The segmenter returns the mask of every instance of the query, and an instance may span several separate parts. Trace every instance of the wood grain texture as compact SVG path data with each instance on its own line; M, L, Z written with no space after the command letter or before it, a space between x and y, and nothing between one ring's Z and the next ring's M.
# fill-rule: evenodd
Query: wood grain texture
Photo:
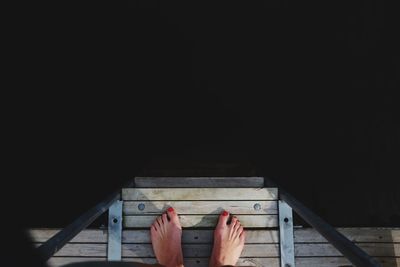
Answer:
M72 239L69 243L107 243L108 234L108 230L92 229L86 229L82 231ZM61 230L62 229L33 229L29 230L29 235L30 235L33 242L45 242Z
M296 267L342 267L352 266L351 264L346 258L342 257L304 257L300 258L296 258ZM382 257L378 257L380 258L376 258L382 265L384 267L396 267L400 266L400 258Z
M107 244L95 244L73 243L68 243L53 256L60 257L106 257L107 251ZM242 253L241 257L279 257L279 244L246 244ZM155 257L151 244L122 244L122 257L131 257L148 258ZM211 254L212 244L183 244L182 247L185 257L209 257Z
M350 265L349 261L343 257L305 257L296 259L296 267L334 267ZM279 262L279 258L241 258L238 262L237 266L251 266L280 267ZM48 262L51 267L57 267L71 263L91 261L105 261L107 258L96 257L92 258L86 257L53 257ZM184 258L185 267L208 267L208 262L209 258ZM380 257L376 259L381 263L383 267L396 267L400 266L400 258ZM152 264L156 263L156 258L123 258L122 261L132 262L136 262Z
M68 243L59 251L54 256L71 256L78 257L82 256L89 257L105 257L106 255L107 244ZM295 257L340 257L342 256L332 245L323 243L324 244L315 243L311 244L295 244ZM400 257L400 244L396 243L391 244L385 243L359 243L358 246L370 255L374 257ZM279 255L279 244L246 244L242 257L271 257ZM154 255L150 244L123 244L122 249L122 255L125 257L154 257ZM183 244L184 253L186 257L208 257L211 250L211 244Z
M241 256L244 257L275 257L279 256L279 248L278 244L246 244ZM151 244L124 244L122 253L123 257L154 257L154 255ZM210 244L185 244L182 246L184 257L208 257L211 255L212 245Z
M219 214L223 211L226 210L233 214L278 214L277 209L277 201L125 201L123 207L123 213L126 215L135 215L158 214L165 212L168 207L173 207L178 214ZM144 209L140 211L139 207L144 207Z
M259 188L264 187L264 177L135 177L135 184L136 188L167 188L171 187L180 188L190 187L203 188L211 188L215 187L226 188Z
M338 231L342 233L347 237L358 242L382 243L400 243L400 228L337 228ZM89 229L85 229L69 242L72 243L107 243L107 230ZM265 241L265 243L274 243L278 242L277 230L267 230L263 229L251 230L247 230L246 242L251 243L259 243ZM298 229L294 228L295 243L328 243L316 230L310 228ZM211 242L213 230L197 229L199 230L183 230L183 243L204 243ZM123 230L122 239L124 243L150 243L149 230ZM44 242L57 233L61 229L31 229L29 232L34 242Z
M246 243L252 244L275 243L279 242L278 230L246 230ZM213 243L213 238L214 230L197 229L193 230L183 230L182 239L182 243L187 244L196 244ZM123 230L122 241L124 243L151 243L150 236L150 232L147 230Z
M240 258L236 266L258 266L279 267L279 258L256 258ZM53 257L48 262L51 267L57 267L62 266L66 264L72 263L92 261L105 261L106 258L97 257L93 258L83 257ZM197 258L184 258L184 263L185 267L209 267L209 258L205 257L201 258L199 257ZM136 262L149 264L153 264L157 263L156 258L122 258L122 261L129 262Z
M237 217L245 228L255 228L278 227L278 220L277 215L238 215ZM215 227L217 223L219 215L179 215L181 225L185 228L192 227ZM149 228L154 221L157 217L156 215L150 216L124 216L123 223L125 228Z
M258 230L252 230L250 229L246 231L246 243L278 243L279 241L278 230L266 230L262 229ZM198 229L183 230L182 239L182 243L192 244L207 243L212 243L214 230ZM68 243L107 243L107 231L99 230L93 230L89 229L83 231ZM122 233L122 243L151 243L150 234L150 230L124 230ZM32 229L31 232L35 242L41 243L46 241L60 230L51 229Z
M161 201L176 200L184 201L191 200L267 200L277 200L277 188L122 188L122 196L123 200L143 201L148 200L163 200Z
M354 242L379 242L400 243L400 228L336 228L338 231ZM294 239L295 243L299 242L308 243L314 243L320 242L326 243L327 241L324 237L319 234L315 229L311 228L305 228L303 229L295 229L294 235Z
M325 243L295 243L295 257L325 257L342 256L342 254L334 248L331 244ZM374 257L384 257L382 256L391 257L400 257L400 243L357 243L355 244L368 254Z

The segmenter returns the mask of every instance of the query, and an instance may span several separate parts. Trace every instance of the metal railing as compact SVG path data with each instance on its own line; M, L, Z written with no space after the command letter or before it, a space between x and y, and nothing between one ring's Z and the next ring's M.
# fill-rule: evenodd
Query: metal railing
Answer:
M112 204L118 199L120 198L120 189L111 194L105 199L89 210L76 219L69 225L63 229L40 246L38 247L38 251L44 261L48 260L67 243L73 238L80 232L87 227L106 211L107 211ZM132 180L122 187L133 187L134 184Z
M303 204L291 195L285 190L280 186L275 183L268 178L264 178L265 180L265 186L270 186L277 187L279 194L279 198L287 203L296 213L316 230L352 263L356 266L363 267L380 267L381 265L379 262L370 256L333 227L326 222Z

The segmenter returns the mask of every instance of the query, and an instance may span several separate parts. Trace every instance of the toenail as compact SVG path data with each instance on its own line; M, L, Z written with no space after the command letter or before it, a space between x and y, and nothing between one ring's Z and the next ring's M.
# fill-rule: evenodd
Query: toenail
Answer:
M226 211L224 211L222 215L224 216L228 216L228 212Z
M169 207L168 210L169 212L173 212L175 210L171 207Z

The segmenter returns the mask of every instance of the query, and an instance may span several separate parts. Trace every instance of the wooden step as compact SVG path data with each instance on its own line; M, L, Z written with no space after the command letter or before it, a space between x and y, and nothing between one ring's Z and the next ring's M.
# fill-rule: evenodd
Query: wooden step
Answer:
M135 187L138 188L171 188L169 187L178 188L192 187L197 188L219 188L259 188L264 187L264 177L135 177Z
M172 206L179 215L182 227L207 228L215 227L219 215L223 210L227 210L231 213L238 217L245 228L257 228L278 227L277 204L277 197L278 193L276 188L125 188L122 190L123 208L123 223L125 228L149 228L156 218L164 212L167 208Z
M400 266L400 228L340 228L337 230L355 242L363 249L375 257L386 267ZM296 267L334 267L350 265L350 263L321 236L313 229L295 229L294 234L296 258ZM83 230L80 234L79 234L49 262L51 266L56 267L73 262L79 262L91 260L106 260L107 230ZM278 230L259 230L247 230L246 247L245 255L276 255L265 257L242 257L237 265L245 266L279 266L279 254L276 249L278 245ZM212 240L213 230L197 229L183 230L183 237L182 241L186 250L198 246L198 257L193 251L185 256L185 266L202 267L208 266L208 253L210 249L208 245ZM149 249L151 245L149 230L124 230L122 235L123 249L123 261L133 261L149 263L156 263L155 257L144 257L135 258L135 255L152 255ZM37 245L47 240L60 230L58 229L36 229L29 231ZM261 246L264 248L261 252L256 250Z

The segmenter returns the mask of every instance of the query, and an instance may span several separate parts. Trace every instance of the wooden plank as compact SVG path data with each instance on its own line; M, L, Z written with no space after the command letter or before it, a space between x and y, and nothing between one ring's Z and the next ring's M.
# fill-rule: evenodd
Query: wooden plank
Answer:
M236 188L234 187L243 188L260 188L264 187L264 177L135 177L135 184L136 188L166 188L170 187L181 188L193 187L200 188Z
M107 244L99 244L73 243L67 243L62 249L57 252L54 256L60 256L87 257L106 257L107 251Z
M236 266L261 266L276 267L280 267L279 262L279 258L273 258L275 257L267 258L258 258L252 257L254 258L240 258L237 263ZM184 258L184 266L187 267L209 267L209 259L208 257L204 258L197 257L195 258ZM155 264L156 260L153 258L123 258L123 261L136 262L151 264Z
M106 258L104 257L51 257L48 262L49 267L56 267L63 266L67 264L83 262L94 261L106 261Z
M215 200L277 200L277 188L139 188L122 188L122 196L123 200L143 201L148 200Z
M400 228L337 228L338 231L354 242L394 242L400 243ZM318 233L315 229L311 228L305 228L303 229L295 229L294 239L298 244L299 242L306 243L314 243L321 242L325 243L328 241Z
M279 257L279 244L246 244L243 251L241 255L243 257ZM143 257L147 258L150 257L154 257L153 249L151 244L124 244L122 250L122 257ZM209 257L211 253L212 248L212 244L183 244L182 246L184 257Z
M108 230L92 229L85 229L72 239L69 243L107 243L108 234ZM45 242L61 230L62 229L30 229L29 233L33 242Z
M339 232L343 233L347 237L354 241L376 243L382 242L389 243L400 243L400 228L337 228ZM79 233L70 243L107 243L107 230L91 229L86 229ZM246 242L251 243L259 243L266 239L265 243L273 243L279 240L276 230L252 230L248 229L246 237ZM310 228L301 229L296 228L294 231L295 243L328 243L318 232ZM211 242L213 230L183 230L183 242L190 243L202 243ZM150 243L149 234L148 230L123 230L122 241L126 243ZM33 242L44 242L57 233L61 229L31 229L29 232L32 238Z
M295 257L325 257L342 256L342 254L334 248L331 244L325 243L302 243L298 244L295 244ZM356 243L357 247L358 246L371 256L376 257L400 257L400 243Z
M298 257L300 258L296 258L296 267L338 267L342 266L344 267L348 266L352 266L351 264L346 258L342 257ZM377 260L381 263L383 267L395 267L400 266L400 258L382 257L378 257Z
M278 225L278 220L277 215L238 215L237 217L245 228L254 228L277 227ZM215 227L217 223L219 215L179 215L181 225L186 228L189 227ZM124 227L129 228L149 228L158 216L150 216L125 216L123 221Z
M54 255L57 257L106 257L107 251L107 244L87 244L75 243L73 244L67 244L59 251ZM279 257L279 244L245 244L241 257ZM155 257L151 244L122 244L122 257L138 257L142 258ZM183 244L182 247L185 257L209 257L212 249L212 244Z
M105 261L107 258L95 257L94 258L88 257L52 257L48 262L51 267L56 267L61 266L72 263L84 262L91 261ZM279 258L256 258L240 258L236 266L258 266L279 267ZM184 265L187 267L195 266L196 267L209 267L209 257L202 258L184 258ZM142 263L153 264L157 263L156 258L122 258L122 261L129 262L137 262Z
M272 243L279 243L279 235L277 230L263 230L246 230L246 243L249 244ZM213 238L214 230L207 230L203 229L199 230L194 230L183 230L182 239L182 243L186 244L213 243ZM125 243L151 243L149 230L125 230L123 233L122 242Z
M178 214L220 214L223 210L227 210L233 214L277 214L277 201L124 201L123 211L125 215L131 215L160 214L164 212L167 208L172 206Z
M196 229L183 229L182 243L192 244L205 243L212 243L213 239L214 230ZM278 230L267 230L261 229L259 230L246 230L246 243L278 243L279 241ZM107 231L99 230L85 230L69 243L107 243ZM122 243L151 243L150 234L150 230L123 230L122 235ZM45 230L41 231L37 229L30 231L35 233L36 239L33 239L34 242L44 242L57 232L59 230Z

